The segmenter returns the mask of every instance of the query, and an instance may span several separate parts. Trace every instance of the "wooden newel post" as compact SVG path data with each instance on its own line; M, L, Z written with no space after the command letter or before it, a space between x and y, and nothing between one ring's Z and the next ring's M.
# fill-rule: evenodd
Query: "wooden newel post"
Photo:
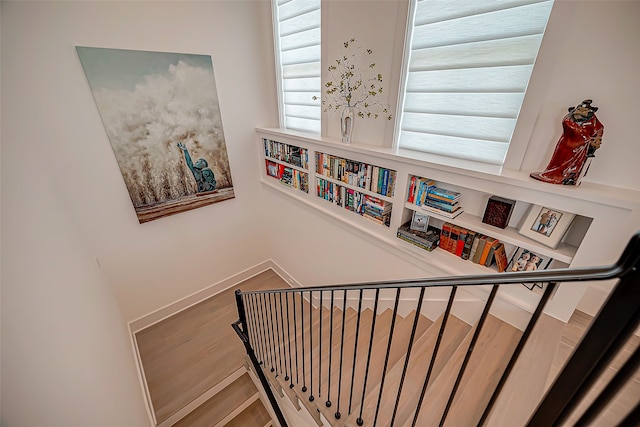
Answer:
M243 332L247 335L248 331L246 319L246 315L244 303L240 290L236 290L235 293L236 302L239 318L242 328Z

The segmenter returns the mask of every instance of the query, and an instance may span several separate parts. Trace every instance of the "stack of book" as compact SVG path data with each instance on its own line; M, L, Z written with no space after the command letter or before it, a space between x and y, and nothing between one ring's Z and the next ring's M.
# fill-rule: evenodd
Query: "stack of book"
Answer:
M364 210L362 214L365 217L375 222L389 226L391 213L392 204L379 198L368 195L365 195L364 200Z
M482 265L489 267L496 263L499 273L506 270L508 263L504 244L497 239L490 237L451 223L445 222L442 227L439 246L440 248L464 259L469 260L476 264Z
M435 186L430 186L422 204L423 209L432 213L452 219L463 213L463 209L460 203L460 193Z
M410 227L410 222L408 222L397 229L397 237L412 244L430 252L438 246L440 239L440 234L438 229L430 227L425 231L412 230Z

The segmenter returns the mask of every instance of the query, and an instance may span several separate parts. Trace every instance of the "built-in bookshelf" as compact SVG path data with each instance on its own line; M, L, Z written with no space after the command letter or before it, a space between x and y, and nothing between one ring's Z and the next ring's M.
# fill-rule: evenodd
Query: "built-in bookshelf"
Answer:
M316 168L316 195L320 198L359 215L376 223L389 227L392 211L392 200L395 194L395 188L397 172L394 170L345 158L322 152L315 152Z
M265 161L265 171L267 176L279 181L285 185L299 190L308 193L309 189L308 158L308 150L305 148L268 139L263 138L263 142Z
M429 252L447 253L452 257L451 264L463 262L476 264L479 269L487 268L491 271L503 271L515 265L523 252L527 253L525 257L537 256L537 265L526 268L533 269L560 268L570 265L585 231L584 224L589 225L591 219L579 215L574 219L578 224L578 238L569 239L569 242L560 242L556 248L547 246L520 233L515 225L522 222L522 218L516 217L503 228L485 223L478 205L479 200L490 199L491 194L482 194L472 189L464 189L428 178L409 174L405 199L402 225L398 230L398 238L407 243L425 249ZM429 234L440 233L437 247L426 246L426 236L415 230L411 230L411 224L416 222L416 217ZM474 209L469 212L465 209L466 203L465 195L469 195ZM516 204L525 204L519 210L524 213L531 205L524 202L512 201ZM523 263L521 270L525 268Z

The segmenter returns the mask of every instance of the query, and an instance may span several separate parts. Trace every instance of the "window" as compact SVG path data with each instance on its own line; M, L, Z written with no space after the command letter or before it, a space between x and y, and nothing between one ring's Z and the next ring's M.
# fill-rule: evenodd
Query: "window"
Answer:
M280 121L282 127L290 129L320 133L321 108L319 99L313 101L313 96L320 98L321 86L321 0L273 0L274 26L276 49L276 57L279 89Z
M424 0L413 2L412 25L409 31L409 51L398 141L399 148L427 152L499 165L503 164L552 6L554 1L528 0Z

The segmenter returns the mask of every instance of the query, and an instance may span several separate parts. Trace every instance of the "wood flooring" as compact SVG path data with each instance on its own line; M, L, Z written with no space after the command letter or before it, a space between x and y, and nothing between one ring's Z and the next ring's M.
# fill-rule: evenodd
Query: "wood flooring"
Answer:
M270 269L234 287L229 289L136 333L135 338L157 422L161 423L225 379L231 373L243 367L246 353L243 346L230 325L238 319L234 293L236 289L249 290L260 290L290 287L283 279Z

